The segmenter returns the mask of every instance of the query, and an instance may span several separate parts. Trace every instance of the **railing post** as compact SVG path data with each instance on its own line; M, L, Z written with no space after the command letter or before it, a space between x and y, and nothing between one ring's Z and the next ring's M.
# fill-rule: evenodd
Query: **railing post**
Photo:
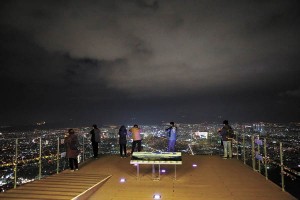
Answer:
M256 170L255 163L255 146L254 139L254 135L251 136L252 151L252 167L254 171Z
M60 155L60 139L58 136L57 141L57 170L56 170L58 175L59 172L59 170L60 158L59 153Z
M83 135L83 142L82 155L82 162L86 161L85 160L85 140Z
M15 151L15 155L14 170L14 188L16 188L17 184L17 169L18 159L17 161L18 153L18 138L16 138L15 146L16 144Z
M238 151L239 146L238 137L238 133L236 133L236 136L235 140L236 138L236 143L237 155L237 159L239 159L239 149Z
M261 162L259 158L258 160L258 170L260 174L261 172ZM260 157L260 144L262 144L258 141L257 145L258 150L257 151L257 152ZM258 135L257 140L258 140L260 139Z
M41 167L42 169L41 165L42 161L41 163L42 153L41 155L42 151L42 144L41 137L38 139L40 140L39 143L40 143L39 150L39 176L38 174L39 178L40 181L41 178Z
M246 160L245 147L245 133L243 133L243 158L244 164L246 164Z
M283 161L283 153L282 146L282 142L280 142L280 159L281 173L281 179L282 191L285 191L284 174L284 170Z
M268 171L267 166L268 168L267 152L266 139L265 137L264 139L264 158L265 158L264 162L265 166L264 165L265 169L265 175L267 181L268 179Z

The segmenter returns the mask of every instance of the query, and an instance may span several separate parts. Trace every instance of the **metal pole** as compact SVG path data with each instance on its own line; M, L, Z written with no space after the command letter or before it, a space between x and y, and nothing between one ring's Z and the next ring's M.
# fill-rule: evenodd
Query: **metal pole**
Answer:
M82 160L84 163L85 159L85 140L83 135L83 143L82 156Z
M18 159L17 161L18 153L18 139L17 137L15 144L16 146L15 151L15 155L14 170L14 188L16 188L17 184L17 165Z
M259 158L258 160L258 170L260 174L261 172L261 162ZM261 143L258 143L257 148L258 146L258 155L260 155L260 145L259 144ZM258 139L259 141L259 136Z
M280 159L281 173L281 181L282 185L281 183L282 187L282 191L285 191L284 175L284 171L283 160L283 155L282 146L282 142L280 142Z
M211 148L212 144L212 133L208 135L210 143L209 145ZM210 153L211 157L213 155L213 151L211 151Z
M39 151L39 181L41 178L41 173L42 169L40 168L42 168L41 163L42 149L42 146L41 137L39 138L40 142L39 140L40 144Z
M236 143L237 155L237 159L239 159L239 152L238 147L239 149L238 136L238 132L236 135Z
M255 146L254 141L254 135L251 136L252 150L252 167L255 172L256 167L255 166L255 148L254 144Z
M59 155L60 153L60 139L58 136L57 140L58 138L57 143L57 175L59 173L59 169L60 159Z
M264 138L264 151L265 163L264 161L265 165L265 175L267 181L268 179L268 171L267 166L268 168L267 157L267 149L266 142L266 138Z
M246 160L245 147L245 133L243 133L243 142L242 140L243 144L243 158L244 164L246 164Z

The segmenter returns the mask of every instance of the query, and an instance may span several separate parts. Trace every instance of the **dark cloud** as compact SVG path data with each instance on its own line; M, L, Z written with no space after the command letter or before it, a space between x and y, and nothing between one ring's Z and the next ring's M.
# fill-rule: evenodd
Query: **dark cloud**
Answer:
M295 1L254 1L250 2L232 1L154 1L150 0L138 1L2 1L0 18L1 90L3 94L1 119L3 123L12 121L21 108L26 110L16 121L22 121L25 115L29 121L41 118L58 119L67 119L72 117L82 121L88 121L94 118L109 122L129 121L135 119L142 122L159 121L169 118L190 122L217 120L219 115L236 120L256 121L265 120L299 120L299 103L295 99L299 98L298 91L300 87L298 79L300 72L298 55L299 47L299 3Z

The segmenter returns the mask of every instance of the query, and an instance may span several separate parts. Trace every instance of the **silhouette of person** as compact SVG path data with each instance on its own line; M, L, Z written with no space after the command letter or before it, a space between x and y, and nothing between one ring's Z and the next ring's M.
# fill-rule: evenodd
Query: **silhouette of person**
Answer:
M91 140L93 149L93 152L94 156L93 156L96 160L98 157L98 144L100 141L100 131L95 123L93 126L93 128L90 132L91 136Z
M126 157L126 148L127 140L126 138L127 134L127 130L125 126L123 125L122 125L119 130L119 138L120 152L120 156L123 157L121 158Z
M177 135L178 130L177 130L178 128L176 127L174 122L170 122L170 124L171 126L165 130L168 132L168 152L175 152L175 148Z
M224 120L223 123L224 126L222 128L219 132L222 138L224 150L224 153L223 158L226 159L229 155L229 158L232 158L232 146L233 130L231 126L229 124L228 120Z
M132 155L135 149L137 143L138 147L138 152L142 151L141 150L141 133L140 135L141 131L139 127L138 126L138 125L135 124L129 131L132 133L133 143L132 141L132 146L131 155Z
M73 129L69 129L68 131L69 135L65 137L64 142L64 143L66 146L66 152L67 158L68 156L70 170L73 172L75 170L73 169L78 170L78 162L77 157L79 154L79 145L78 138Z

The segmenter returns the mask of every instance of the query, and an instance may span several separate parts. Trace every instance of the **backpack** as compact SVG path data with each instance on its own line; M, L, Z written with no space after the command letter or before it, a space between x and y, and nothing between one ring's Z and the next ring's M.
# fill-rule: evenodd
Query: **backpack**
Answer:
M94 131L94 138L95 142L100 142L100 131L101 130L97 129L92 130Z
M227 128L226 138L229 139L234 139L235 135L233 130L230 126L228 130Z

